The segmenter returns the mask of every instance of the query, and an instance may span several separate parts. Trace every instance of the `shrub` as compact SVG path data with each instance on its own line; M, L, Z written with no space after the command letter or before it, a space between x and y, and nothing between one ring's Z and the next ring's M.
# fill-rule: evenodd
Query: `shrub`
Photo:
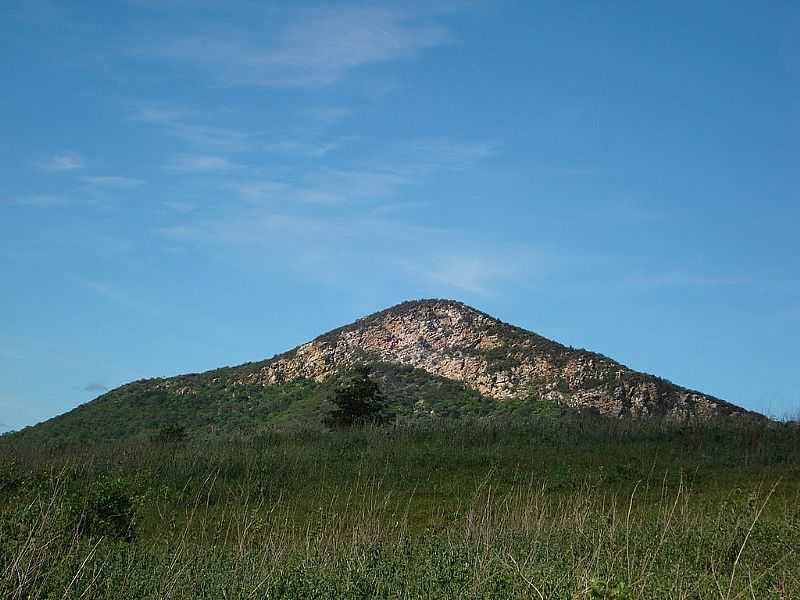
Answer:
M163 427L151 438L156 442L168 444L179 444L187 441L188 437L187 433L184 427L177 425L168 425Z
M72 498L72 509L77 525L78 534L88 537L104 537L118 540L131 541L135 536L137 521L136 503L129 483L121 477L104 477L92 483L84 493L75 494Z
M334 408L325 420L325 424L332 428L350 427L354 425L368 423L382 423L387 419L385 399L376 382L369 377L369 371L367 367L356 367L337 376L328 395L329 401L333 404Z

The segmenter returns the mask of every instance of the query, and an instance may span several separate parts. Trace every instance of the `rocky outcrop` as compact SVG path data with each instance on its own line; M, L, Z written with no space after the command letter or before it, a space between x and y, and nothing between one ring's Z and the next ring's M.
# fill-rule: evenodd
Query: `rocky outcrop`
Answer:
M636 372L602 355L566 347L535 334L504 323L463 304L447 300L421 300L401 304L324 335L285 354L251 367L242 378L242 384L272 385L302 378L322 381L341 368L372 362L396 363L424 370L434 375L458 381L500 402L516 398L538 398L556 401L574 408L589 409L608 416L641 418L654 416L689 419L748 413L739 407L710 396L680 387L662 379Z

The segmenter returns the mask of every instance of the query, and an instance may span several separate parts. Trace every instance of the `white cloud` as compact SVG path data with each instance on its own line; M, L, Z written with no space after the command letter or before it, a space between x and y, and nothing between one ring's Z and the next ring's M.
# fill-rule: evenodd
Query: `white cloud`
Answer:
M324 191L333 196L339 197L341 201L352 200L368 200L375 201L392 197L403 187L416 182L404 173L402 168L395 171L387 168L355 168L325 168L310 174L306 177L304 183L306 187L312 190Z
M181 121L186 118L187 112L184 110L173 108L153 106L149 106L140 109L133 114L132 119L148 123L170 124Z
M494 145L482 142L468 143L442 139L406 144L389 150L387 156L360 162L352 166L335 168L325 167L309 170L290 180L260 179L236 181L229 181L223 188L227 190L232 190L249 202L279 200L285 203L306 203L336 205L369 202L375 204L391 200L399 196L405 187L424 185L432 175L440 172L465 170L493 153Z
M156 306L142 300L131 294L112 285L103 282L95 281L85 281L84 283L88 289L100 296L124 308L153 317L159 318L164 317L161 309Z
M332 142L323 142L313 143L296 140L294 141L286 141L266 143L258 147L267 152L278 154L291 155L312 158L320 158L338 149L340 144Z
M254 180L238 183L228 183L222 187L231 190L237 193L245 200L252 202L271 200L279 195L285 197L291 189L291 186L285 183L269 180Z
M192 145L212 149L219 152L241 152L251 149L253 145L253 140L262 135L258 132L246 132L227 127L222 127L200 122L210 120L214 115L204 112L181 108L157 106L148 106L135 111L132 116L133 120L154 125L163 129L167 135L181 140Z
M350 108L341 106L314 106L302 110L301 115L312 120L328 124L335 123L350 118L353 113Z
M484 142L466 142L442 138L423 140L382 149L379 156L340 167L300 167L298 173L281 172L280 177L259 177L259 169L241 170L221 184L221 189L237 196L244 202L230 204L223 215L209 220L199 212L179 218L172 225L158 229L159 234L173 241L214 246L236 253L245 262L266 256L272 257L267 268L292 270L305 277L337 284L355 275L351 265L363 264L379 277L407 279L437 289L487 294L509 280L524 282L549 269L529 247L511 248L500 243L482 242L456 230L423 226L412 222L421 206L427 205L416 198L419 189L407 194L411 187L423 187L439 172L465 170L494 153L496 145Z
M38 194L17 197L1 202L14 206L18 206L40 208L51 208L68 204L67 198L58 195Z
M139 186L145 183L143 180L139 179L122 176L85 176L80 179L85 183L94 186L102 187L125 188L129 188Z
M222 188L234 191L244 200L250 203L274 203L278 202L282 205L312 204L317 205L338 205L347 199L335 191L318 187L294 184L266 179L225 184Z
M443 138L417 140L399 144L390 150L388 157L374 160L370 163L375 167L404 173L409 177L422 177L441 170L459 171L468 169L495 154L498 144L486 141L468 142Z
M234 168L237 166L224 156L204 155L188 155L179 157L169 166L170 169L180 171L198 172L209 171L226 171Z
M66 153L52 156L44 162L40 163L40 167L49 171L70 171L82 169L84 165L82 158L77 154L73 153Z
M501 264L484 256L457 255L442 257L434 267L431 273L432 278L454 288L474 292L485 293L489 284L499 278L505 270L505 265Z
M412 145L412 152L420 153L427 157L429 161L433 161L447 168L454 170L462 170L470 168L479 162L488 158L496 152L497 144L488 142L458 142L443 138L428 140Z
M221 31L215 34L201 34L151 43L137 49L138 53L164 58L193 65L226 82L276 87L319 87L336 83L356 68L413 57L421 51L451 42L451 35L446 27L431 20L431 16L396 7L357 6L300 11L276 36L264 31ZM265 39L275 40L268 44Z
M248 151L252 152L256 151L309 158L320 158L340 148L340 142L322 141L315 138L320 125L328 125L338 119L346 118L349 110L339 107L317 107L300 111L300 116L315 125L313 129L306 127L306 138L296 135L270 142L266 133L257 131L246 132L232 128L213 125L203 122L213 119L214 115L200 111L165 107L152 106L143 108L133 113L131 119L159 127L167 134L203 151L218 153L236 153ZM217 165L221 165L222 157L215 157Z
M296 182L289 182L266 179L229 182L222 187L234 191L243 199L249 202L265 202L280 201L282 205L301 204L334 205L343 205L366 201L375 202L393 197L403 185L409 185L412 181L399 174L373 170L323 168L305 174Z
M192 212L197 208L196 204L191 202L174 200L170 200L163 203L166 207L178 213L185 214Z
M510 283L519 286L529 285L552 271L555 261L547 259L533 248L477 240L457 230L425 226L406 221L355 214L334 216L289 214L255 206L224 219L193 219L159 230L159 234L171 240L221 247L238 254L244 262L269 255L270 260L257 268L292 270L305 279L336 285L362 277L396 279L437 289L488 295Z
M24 358L22 354L17 351L12 349L4 348L0 347L0 358L7 360L21 360Z

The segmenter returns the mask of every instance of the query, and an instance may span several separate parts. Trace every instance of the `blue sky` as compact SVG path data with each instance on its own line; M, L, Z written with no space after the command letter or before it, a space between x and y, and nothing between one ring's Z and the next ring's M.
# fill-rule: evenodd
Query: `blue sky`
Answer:
M632 366L774 416L800 412L796 346L800 331L800 238L797 234L800 113L800 10L795 2L611 3L517 2L349 3L135 1L125 2L6 2L0 6L0 278L0 424L13 429L54 416L128 380L196 371L268 357L356 318L412 297L452 297L561 342L602 352Z

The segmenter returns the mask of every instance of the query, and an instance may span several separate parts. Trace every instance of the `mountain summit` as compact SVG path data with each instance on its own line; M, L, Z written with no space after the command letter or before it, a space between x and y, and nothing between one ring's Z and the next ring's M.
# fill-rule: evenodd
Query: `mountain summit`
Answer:
M274 426L307 426L321 423L325 408L324 387L339 372L358 365L367 365L396 414L403 417L518 415L530 414L535 406L558 406L566 410L588 411L609 417L641 419L653 417L687 421L753 413L719 399L628 368L600 354L567 347L526 330L505 323L458 301L436 299L407 301L324 334L288 352L263 361L196 374L137 381L113 390L66 414L20 433L24 435L81 439L131 437L155 431L170 423L205 432L255 431Z
M462 382L468 387L498 401L533 397L557 402L573 408L588 409L613 417L649 417L703 418L747 412L741 408L711 396L683 388L662 379L634 371L600 354L570 348L520 328L510 325L457 301L432 299L408 301L361 319L352 324L332 331L287 353L267 361L246 376L245 382L267 386L303 378L322 381L341 368L358 364L393 363L420 369L439 377Z

